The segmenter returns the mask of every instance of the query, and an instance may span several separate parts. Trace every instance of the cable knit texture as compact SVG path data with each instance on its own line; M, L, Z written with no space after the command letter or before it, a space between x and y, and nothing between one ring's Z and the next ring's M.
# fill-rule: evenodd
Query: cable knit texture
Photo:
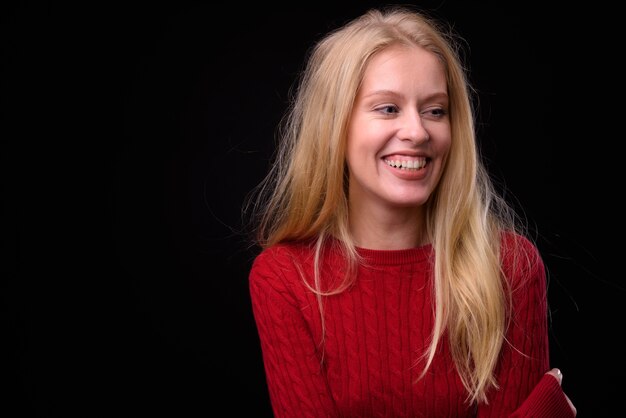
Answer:
M425 378L417 380L424 364L419 357L426 350L433 324L432 269L433 250L430 245L408 250L358 250L365 262L359 268L356 284L341 294L324 298L324 336L318 303L313 293L305 287L303 280L313 283L313 249L305 243L278 245L263 251L254 261L249 280L254 315L260 339L271 403L276 418L336 417L498 417L568 418L573 416L556 379L544 373L549 369L546 286L544 265L535 247L527 239L518 237L528 261L523 268L511 269L512 252L504 250L503 267L513 290L513 313L496 372L500 388L489 393L489 405L467 404L467 395L454 365L445 338ZM345 269L344 258L329 244L322 257L321 276L323 288L330 289L342 280Z

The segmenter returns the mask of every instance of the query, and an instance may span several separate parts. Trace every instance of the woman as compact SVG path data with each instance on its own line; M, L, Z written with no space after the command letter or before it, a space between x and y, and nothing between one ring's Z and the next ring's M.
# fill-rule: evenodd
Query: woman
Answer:
M444 417L572 417L577 411L561 389L559 369L549 370L546 286L544 265L535 245L524 234L512 209L496 194L477 151L470 89L452 36L423 14L397 7L384 10L372 10L323 38L313 49L283 128L277 159L258 196L258 242L263 250L257 257L250 273L250 289L272 405L276 417Z

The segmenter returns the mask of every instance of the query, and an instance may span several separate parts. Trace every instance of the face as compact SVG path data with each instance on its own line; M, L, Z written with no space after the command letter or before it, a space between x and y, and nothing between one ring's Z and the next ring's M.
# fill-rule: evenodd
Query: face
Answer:
M417 208L426 202L438 184L451 143L451 135L446 77L443 66L436 56L422 48L394 46L375 54L366 68L362 84L357 96L349 124L346 157L349 173L349 205L374 210L380 208L387 210Z

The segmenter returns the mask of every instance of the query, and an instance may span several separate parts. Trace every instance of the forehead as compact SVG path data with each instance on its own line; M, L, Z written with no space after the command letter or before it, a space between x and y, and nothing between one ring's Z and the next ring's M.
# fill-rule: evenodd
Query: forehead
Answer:
M371 57L365 69L361 85L362 89L375 88L405 88L409 86L423 88L430 86L440 89L446 87L446 76L444 66L437 55L419 46L393 45L378 52Z

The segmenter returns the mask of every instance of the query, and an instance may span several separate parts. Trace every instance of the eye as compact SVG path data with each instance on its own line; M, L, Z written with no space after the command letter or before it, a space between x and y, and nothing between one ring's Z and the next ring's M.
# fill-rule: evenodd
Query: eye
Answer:
M386 105L378 107L375 110L386 115L390 115L399 113L398 112L398 110L397 106L393 105Z
M447 109L446 109L442 107L435 107L427 109L421 113L424 114L422 115L435 119L440 119L446 116L448 113Z

